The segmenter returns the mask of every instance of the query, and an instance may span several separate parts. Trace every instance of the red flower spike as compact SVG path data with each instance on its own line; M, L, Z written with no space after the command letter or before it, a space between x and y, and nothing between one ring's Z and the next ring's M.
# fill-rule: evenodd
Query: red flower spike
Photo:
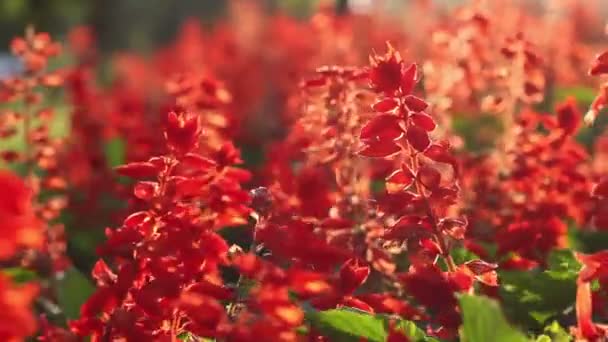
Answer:
M414 149L419 152L424 152L430 144L430 139L427 132L423 129L417 126L411 126L407 129L406 136L407 140Z
M365 140L376 138L380 140L395 140L403 134L403 131L399 124L400 119L397 116L388 114L383 114L375 117L366 124L361 130L360 139Z
M159 170L157 166L149 162L134 162L128 164L122 165L115 168L116 172L121 175L133 178L146 178L157 177Z

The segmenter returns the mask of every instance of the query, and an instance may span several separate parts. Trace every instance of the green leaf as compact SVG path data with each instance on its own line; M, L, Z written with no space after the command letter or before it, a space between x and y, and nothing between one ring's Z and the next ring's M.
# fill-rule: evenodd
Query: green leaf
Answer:
M550 325L546 326L544 330L544 334L537 337L536 342L569 342L572 340L570 335L564 328L560 326L558 322L554 321Z
M554 252L548 257L548 270L516 271L501 271L499 275L501 285L500 293L505 310L509 318L518 323L538 329L542 328L548 319L561 315L575 302L576 282L577 275L580 265L570 250L559 250Z
M476 152L482 152L493 148L496 142L496 137L503 129L500 122L495 115L484 114L473 116L461 113L456 113L452 119L452 128L456 134L464 139L466 150Z
M485 342L489 341L498 342L520 342L528 341L528 338L521 332L512 327L507 321L500 307L496 301L486 297L469 295L461 295L459 298L463 316L463 329L461 332L461 337L462 341L471 342Z
M107 141L104 146L104 150L105 154L106 162L110 167L115 167L121 165L125 163L125 157L126 145L123 139L119 137L117 137Z
M58 280L57 290L58 300L59 304L67 318L74 319L78 317L80 312L80 308L82 305L94 291L94 287L90 280L80 272L74 268L69 268L64 274L62 278Z
M597 91L593 88L581 86L575 86L571 87L560 87L555 90L555 101L562 101L571 96L575 98L578 103L584 106L587 106L591 104L597 93Z
M594 253L604 249L608 246L608 232L604 231L594 231L578 228L572 222L568 228L568 236L569 242L573 249L586 253Z
M6 268L0 271L12 279L16 283L24 283L36 280L38 276L35 272L21 267L9 267L11 268Z
M395 326L395 329L404 333L408 337L410 341L415 342L429 342L438 341L437 339L427 336L425 332L414 323L415 322L404 320L398 320Z
M335 342L358 342L361 338L365 338L370 342L382 342L386 340L387 334L385 326L385 319L378 316L374 316L358 310L352 309L336 309L321 312L315 311L307 312L306 318L311 324L315 328Z
M344 308L318 312L311 310L306 312L306 319L314 328L322 333L333 341L342 342L359 342L362 338L370 342L384 342L388 336L388 324L391 320L395 322L395 328L405 333L411 341L418 342L436 342L437 340L426 335L424 331L416 326L413 322L394 318L386 315L374 315L352 308Z
M479 259L479 256L465 248L461 246L460 247L456 247L451 250L450 253L455 263L459 265L472 260Z

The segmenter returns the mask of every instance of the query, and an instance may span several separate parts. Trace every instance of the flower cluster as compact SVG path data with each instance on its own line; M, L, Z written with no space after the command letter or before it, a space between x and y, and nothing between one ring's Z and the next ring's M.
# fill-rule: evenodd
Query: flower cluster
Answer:
M111 56L96 48L96 31L80 26L67 35L68 66L56 70L52 60L61 50L48 34L29 29L9 47L22 68L0 81L0 155L7 170L0 171L0 297L0 340L15 341L230 341L242 342L419 341L565 340L600 341L607 339L608 305L608 138L602 113L608 100L608 86L601 78L598 93L591 77L608 75L608 52L595 56L600 22L591 0L535 2L496 0L445 8L428 1L394 3L394 11L342 1L334 8L325 1L297 20L281 12L293 2L275 2L275 12L249 1L229 1L223 23L204 28L195 20L186 21L174 41L146 55L124 51Z

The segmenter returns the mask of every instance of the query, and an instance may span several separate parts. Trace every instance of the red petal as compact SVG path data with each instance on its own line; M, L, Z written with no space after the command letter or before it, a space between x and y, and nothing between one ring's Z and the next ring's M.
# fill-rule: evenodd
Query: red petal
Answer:
M181 158L180 162L185 165L192 168L196 169L205 170L216 166L218 164L213 160L205 157L195 153L188 153Z
M376 90L391 94L399 89L401 81L401 72L403 65L400 55L389 44L387 53L383 56L375 55L371 57L372 66L369 72L369 77L372 85Z
M592 193L593 196L598 197L608 197L608 178L605 178L593 188Z
M136 227L145 221L150 217L147 211L141 211L137 212L130 215L124 220L123 225L127 227L134 228Z
M417 173L417 177L423 185L427 188L431 190L438 188L440 184L441 180L441 174L435 168L428 166L422 166Z
M401 82L401 88L403 93L406 94L410 94L412 91L417 81L417 66L416 64L412 64L407 68L405 69L402 75Z
M415 113L410 116L410 117L414 124L419 127L422 128L427 131L431 131L435 129L436 128L436 124L431 116L428 115L424 113Z
M394 193L403 190L411 185L414 179L414 174L413 176L412 172L406 167L401 169L396 170L390 175L386 179L386 188L389 193Z
M452 165L455 173L458 174L458 166L457 161L448 151L447 147L436 144L432 144L423 154L428 158L434 161L438 162Z
M414 149L420 152L424 152L430 144L430 138L425 130L417 126L412 126L408 128L406 135L407 140Z
M556 108L559 125L562 128L566 134L570 134L574 133L578 129L581 119L582 115L577 106L574 98L570 97L564 103L558 104L557 108Z
M481 275L488 272L494 271L498 266L497 264L493 263L489 263L482 260L476 259L477 260L472 260L465 263L467 267L473 274L477 275Z
M360 138L364 140L373 138L378 137L381 139L388 139L393 140L401 136L404 133L399 125L400 118L394 115L386 114L376 116L371 120L361 129Z
M595 76L603 74L608 74L608 51L606 51L597 56L592 65L589 71L589 75Z
M139 182L135 185L134 190L134 195L138 198L146 201L152 199L155 195L156 194L156 190L158 187L158 183L154 182Z
M600 336L595 325L592 320L593 311L592 304L592 297L591 284L587 282L585 283L579 283L577 287L576 304L576 313L578 325L577 337L583 340L595 341Z
M159 169L153 164L149 162L135 162L119 166L115 168L116 172L121 175L134 178L143 178L154 177L158 175Z
M404 102L410 111L416 112L420 112L424 110L428 107L428 103L426 102L422 99L413 95L409 95L405 97Z
M341 266L340 272L340 285L342 290L344 294L350 294L355 291L355 289L365 282L370 273L370 267L363 265L361 265L357 259L350 259Z
M391 111L397 107L398 106L398 102L396 99L392 98L386 98L372 105L372 107L375 111L382 112L386 112Z
M385 141L381 142L375 141L371 143L366 141L367 144L362 150L357 153L362 156L380 158L391 156L401 151L400 147L392 141Z

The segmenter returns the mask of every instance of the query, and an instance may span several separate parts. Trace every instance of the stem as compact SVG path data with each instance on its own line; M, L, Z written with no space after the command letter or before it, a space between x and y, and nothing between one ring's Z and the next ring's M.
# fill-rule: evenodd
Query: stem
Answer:
M449 249L443 237L438 225L438 221L429 200L427 198L422 185L419 180L415 177L414 182L415 186L418 193L423 199L427 208L427 213L431 219L433 226L435 237L441 249L442 254L447 264L448 270L453 273L457 267L453 259L449 253ZM416 153L413 153L411 157L411 164L412 170L417 170L419 166L418 158ZM411 152L411 148L408 143L408 148Z
M240 274L235 286L237 293L236 299L229 306L227 314L230 319L232 320L236 319L237 313L238 315L237 309L238 305L244 300L244 296L241 294L240 289L244 280L243 274ZM255 250L257 246L256 243L256 235L257 229L264 221L264 217L258 215L257 221L253 228L252 235L252 240L249 247L249 252L253 252L255 254Z
M449 272L455 272L457 267L453 259L449 253L449 249L445 240L442 235L442 233L439 228L438 221L431 204L425 193L423 186L417 177L415 176L414 181L417 193L423 198L427 211L427 213L431 219L435 236L435 239L441 249L441 253L446 262ZM418 155L408 141L407 146L408 152L410 156L410 166L412 170L418 170L420 165L419 164ZM401 106L402 113L407 113ZM405 121L406 126L409 126L407 119ZM402 98L404 94L400 94Z

